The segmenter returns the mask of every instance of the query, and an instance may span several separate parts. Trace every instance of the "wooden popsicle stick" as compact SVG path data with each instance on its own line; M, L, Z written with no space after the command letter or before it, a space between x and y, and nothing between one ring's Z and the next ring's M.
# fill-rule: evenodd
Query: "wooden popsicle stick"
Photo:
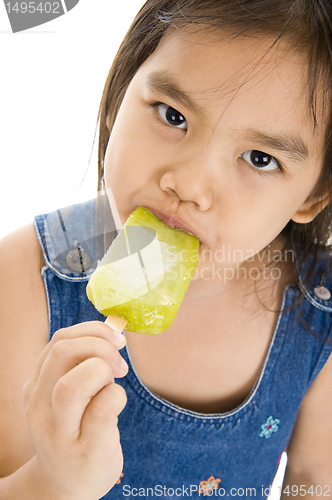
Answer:
M122 332L125 327L127 323L127 320L124 318L116 316L108 316L106 320L105 319L105 323L113 329L119 332Z

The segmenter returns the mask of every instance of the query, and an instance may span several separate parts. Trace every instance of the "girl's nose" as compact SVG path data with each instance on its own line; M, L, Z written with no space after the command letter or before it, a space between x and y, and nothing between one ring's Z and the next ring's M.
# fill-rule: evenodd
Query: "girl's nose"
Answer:
M160 182L161 189L166 192L177 196L180 201L194 202L200 211L205 211L209 209L213 203L214 187L210 172L208 173L202 164L199 165L196 158L196 165L191 164L189 168L183 165L177 168L172 168L162 175Z

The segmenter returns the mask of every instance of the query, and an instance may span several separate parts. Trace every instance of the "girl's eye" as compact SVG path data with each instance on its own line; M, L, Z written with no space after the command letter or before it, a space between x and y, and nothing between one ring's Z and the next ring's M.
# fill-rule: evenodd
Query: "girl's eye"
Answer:
M282 169L278 161L272 156L268 154L261 151L253 150L249 150L242 153L241 157L253 167L259 170L265 171L282 170Z
M180 112L173 108L163 103L159 103L158 105L157 103L157 109L159 114L163 121L177 128L180 128L186 130L187 128L187 122L185 118Z

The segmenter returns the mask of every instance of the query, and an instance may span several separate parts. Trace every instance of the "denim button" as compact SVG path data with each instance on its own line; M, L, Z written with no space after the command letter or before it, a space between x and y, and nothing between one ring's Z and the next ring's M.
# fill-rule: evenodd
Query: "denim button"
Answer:
M322 286L318 286L314 288L314 292L317 297L323 300L328 300L331 298L331 294L329 290L326 287Z
M86 272L91 266L91 259L90 255L85 252L78 244L77 247L73 250L68 253L66 259L67 264L70 269L75 272Z

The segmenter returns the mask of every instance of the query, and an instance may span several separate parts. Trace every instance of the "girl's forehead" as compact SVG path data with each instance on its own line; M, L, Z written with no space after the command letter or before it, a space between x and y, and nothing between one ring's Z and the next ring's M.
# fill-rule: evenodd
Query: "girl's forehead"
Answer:
M227 35L191 33L188 29L184 28L169 34L164 38L146 63L175 72L179 81L185 83L188 92L216 93L216 97L222 97L223 93L227 96L235 91L237 95L252 89L256 86L271 88L274 83L278 83L278 87L304 98L306 90L306 58L301 54L294 51L286 41L275 44L273 39L239 37L232 39Z

